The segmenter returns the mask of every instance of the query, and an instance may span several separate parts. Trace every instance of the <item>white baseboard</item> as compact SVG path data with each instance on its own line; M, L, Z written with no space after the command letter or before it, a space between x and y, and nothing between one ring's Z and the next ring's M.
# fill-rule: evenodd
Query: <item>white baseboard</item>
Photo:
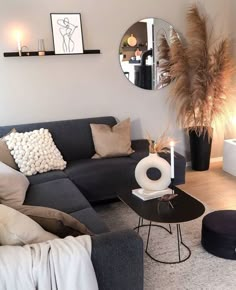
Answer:
M214 157L210 159L210 163L222 162L223 160L223 156L219 157ZM191 161L187 161L189 162L186 162L186 167L191 167Z

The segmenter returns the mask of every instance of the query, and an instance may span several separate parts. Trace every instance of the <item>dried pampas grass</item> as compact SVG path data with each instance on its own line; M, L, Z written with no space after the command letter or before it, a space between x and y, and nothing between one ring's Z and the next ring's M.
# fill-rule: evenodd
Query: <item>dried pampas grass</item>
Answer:
M147 135L147 139L149 143L149 153L166 153L170 152L169 146L171 141L174 141L173 138L170 137L166 135L166 130L158 137L156 141L152 140L152 139L148 132Z
M189 10L187 14L187 44L183 45L174 31L172 34L170 53L170 59L171 65L170 70L171 76L174 82L170 101L177 111L177 121L181 127L196 131L199 135L207 132L212 137L212 123L218 118L225 118L227 115L230 96L229 91L234 70L234 66L230 52L230 45L227 39L221 41L210 54L209 39L207 32L206 18L200 15L197 7L194 4Z
M170 48L165 35L163 33L160 37L159 41L158 50L158 57L159 61L160 77L159 84L162 88L170 83Z

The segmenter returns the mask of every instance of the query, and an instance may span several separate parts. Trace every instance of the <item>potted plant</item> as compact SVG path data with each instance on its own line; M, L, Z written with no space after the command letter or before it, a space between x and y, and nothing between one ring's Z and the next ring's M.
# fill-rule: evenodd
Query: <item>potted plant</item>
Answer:
M194 5L189 10L187 14L187 37L185 45L181 42L177 34L173 30L170 49L170 69L171 77L174 81L172 89L170 101L177 111L177 121L181 127L186 129L190 137L190 146L192 165L192 169L201 171L208 170L209 166L211 147L213 132L212 126L227 116L230 99L229 91L234 70L233 62L230 53L229 39L224 39L218 42L212 50L209 44L209 36L207 32L206 18L200 15L198 8Z

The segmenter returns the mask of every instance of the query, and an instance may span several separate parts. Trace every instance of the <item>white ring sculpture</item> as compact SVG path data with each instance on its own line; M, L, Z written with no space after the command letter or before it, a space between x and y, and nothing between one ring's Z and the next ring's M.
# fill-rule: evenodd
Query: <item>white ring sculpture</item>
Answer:
M169 163L164 159L155 153L150 153L147 157L143 158L137 165L135 169L135 176L136 180L140 187L146 190L154 191L167 189L171 181L171 167ZM161 172L161 176L158 180L154 180L150 179L147 175L147 170L151 168L156 168Z

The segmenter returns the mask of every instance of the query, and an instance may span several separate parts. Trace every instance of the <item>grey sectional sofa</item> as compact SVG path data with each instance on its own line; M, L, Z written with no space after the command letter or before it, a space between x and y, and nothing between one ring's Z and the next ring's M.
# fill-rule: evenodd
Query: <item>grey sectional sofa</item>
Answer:
M31 131L35 129L46 128L51 132L55 143L67 162L67 168L63 171L53 171L29 177L30 185L27 192L24 204L42 206L54 208L66 212L79 220L87 226L96 235L92 237L93 246L92 251L92 258L99 285L99 289L110 289L114 290L119 289L136 290L143 289L143 246L141 238L134 232L130 230L119 232L110 232L104 221L100 218L92 207L90 203L110 199L116 197L119 192L130 190L138 187L134 175L134 170L139 160L148 155L148 144L146 140L136 140L132 141L132 148L136 151L128 157L110 158L98 160L91 158L95 152L90 127L90 123L98 123L107 124L112 126L116 124L116 119L109 116L107 117L102 117L72 120L50 122L8 126L0 127L0 136L4 136L14 127L19 132ZM176 184L184 183L185 179L185 160L183 156L176 154L175 159ZM168 160L170 156L167 154L162 156ZM154 171L151 175L160 174Z

